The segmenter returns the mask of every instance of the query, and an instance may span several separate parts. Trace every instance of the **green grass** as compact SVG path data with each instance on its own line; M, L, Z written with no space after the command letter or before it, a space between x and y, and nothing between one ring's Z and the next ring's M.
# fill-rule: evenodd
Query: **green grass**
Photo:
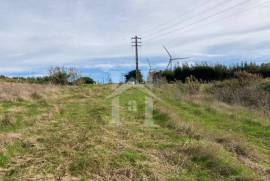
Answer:
M126 179L133 180L249 180L264 179L261 175L240 160L238 156L248 157L250 150L256 154L252 161L261 166L267 168L269 146L267 140L269 136L268 127L263 124L260 119L253 116L248 111L234 112L224 109L224 113L204 103L195 103L187 101L168 98L163 90L157 90L159 95L166 103L155 102L154 121L156 127L144 127L145 94L139 90L132 89L120 95L120 109L121 125L111 125L111 99L105 98L112 93L111 86L92 85L88 86L63 87L59 88L57 98L44 100L40 96L33 100L14 102L0 102L0 112L12 114L13 119L18 120L19 125L11 129L0 129L7 141L3 143L4 151L0 153L0 178L9 179L35 179L48 180L55 178L85 180L93 179L122 180ZM11 133L22 134L20 140L8 139ZM226 139L226 135L234 136ZM1 168L9 170L1 172ZM241 137L240 141L236 139L237 136ZM13 113L14 109L21 110ZM237 155L242 150L243 154ZM132 109L134 105L137 109Z
M6 167L10 162L11 158L19 154L23 154L26 148L25 149L26 145L22 142L18 141L12 144L7 145L4 151L0 153L0 167Z
M146 157L142 154L135 151L129 150L124 150L119 154L119 158L118 156L120 162L124 164L135 164L137 160L138 161L142 161L146 159Z

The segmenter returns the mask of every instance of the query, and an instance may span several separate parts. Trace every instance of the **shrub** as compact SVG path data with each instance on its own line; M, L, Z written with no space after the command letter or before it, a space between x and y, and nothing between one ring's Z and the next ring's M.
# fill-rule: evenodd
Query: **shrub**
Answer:
M88 77L80 77L80 78L75 81L75 82L77 85L84 84L95 84L95 82L92 78Z
M238 81L241 86L247 85L253 82L254 81L256 81L260 79L261 78L260 76L256 74L252 74L245 71L240 71L235 73L235 77L236 77Z
M125 75L125 80L126 82L136 80L136 70L133 70L129 72ZM143 76L140 70L139 71L139 82L142 83L143 81Z
M266 81L268 82L264 82L261 86L261 88L270 94L270 81Z
M78 75L75 69L73 68L65 69L67 68L61 67L54 67L49 70L49 80L54 84L65 85L70 84L75 81L78 77Z
M173 71L167 70L162 72L161 73L161 77L165 77L165 79L168 80L166 81L170 83L175 81L176 80L175 77L175 73Z
M237 79L228 80L223 82L214 83L212 87L211 86L210 91L217 99L227 103L233 104L237 104L246 106L251 107L260 107L265 109L269 109L270 107L270 94L261 87L261 81L257 78L259 77L253 77L245 73L241 73L241 77L239 73Z

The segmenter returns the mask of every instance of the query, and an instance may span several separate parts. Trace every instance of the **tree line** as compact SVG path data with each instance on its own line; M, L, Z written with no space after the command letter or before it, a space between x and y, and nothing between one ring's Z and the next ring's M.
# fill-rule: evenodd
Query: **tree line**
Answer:
M0 81L1 79L3 80L12 82L31 83L42 84L46 84L65 85L71 85L90 84L95 84L95 81L90 77L88 77L80 76L76 69L72 68L57 67L53 67L48 71L48 75L39 77L14 77L10 78L2 75L0 77Z
M173 68L175 69L173 70L164 70L157 72L154 73L154 77L157 79L163 78L170 82L180 81L185 82L188 77L194 77L198 80L202 82L219 81L235 78L235 74L238 72L245 72L253 74L256 74L264 78L266 78L270 77L270 64L264 64L258 65L254 63L243 63L238 65L230 66L220 65L222 64L215 65L211 65L204 63L206 64L201 64L191 65L185 64L181 66Z

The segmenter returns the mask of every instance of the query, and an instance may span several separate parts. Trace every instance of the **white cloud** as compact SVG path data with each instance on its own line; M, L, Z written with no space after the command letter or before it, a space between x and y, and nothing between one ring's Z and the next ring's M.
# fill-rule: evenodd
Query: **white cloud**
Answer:
M165 44L177 56L204 56L211 57L215 56L244 54L249 55L253 54L264 55L270 48L267 38L270 34L270 21L266 17L270 16L270 4L259 6L266 0L233 0L229 1L221 0L135 0L53 0L0 0L0 67L0 72L17 71L25 69L29 66L44 66L68 64L75 64L79 61L87 59L94 62L95 58L126 56L132 56L133 52L130 41L130 37L135 34L144 35L143 40L160 35L161 41L155 38L153 42L143 42L142 56L166 56L160 45ZM105 64L96 62L94 67L108 70L117 67L130 67L133 63L120 64L109 62ZM241 6L229 10L200 22L204 18L222 11L243 1ZM164 32L158 30L169 30Z

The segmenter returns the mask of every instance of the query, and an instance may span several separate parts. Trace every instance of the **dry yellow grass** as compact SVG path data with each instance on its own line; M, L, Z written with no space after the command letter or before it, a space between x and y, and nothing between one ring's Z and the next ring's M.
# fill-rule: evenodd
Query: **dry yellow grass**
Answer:
M58 88L56 86L48 85L29 84L23 83L25 84L19 83L14 83L0 82L0 101L9 101L26 100L30 100L34 98L40 98L38 97L48 98L48 92L56 92Z

